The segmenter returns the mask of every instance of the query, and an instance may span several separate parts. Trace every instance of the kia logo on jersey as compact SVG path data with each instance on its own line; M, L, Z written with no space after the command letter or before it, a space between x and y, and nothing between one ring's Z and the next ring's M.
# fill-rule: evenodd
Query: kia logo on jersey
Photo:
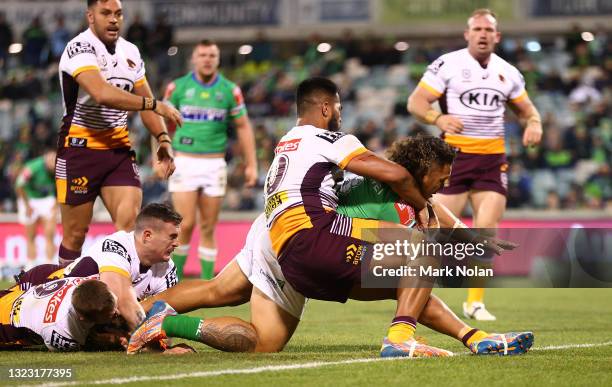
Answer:
M460 96L460 100L463 105L469 108L481 111L494 111L502 107L506 99L503 93L495 89L489 88L475 88L463 92Z

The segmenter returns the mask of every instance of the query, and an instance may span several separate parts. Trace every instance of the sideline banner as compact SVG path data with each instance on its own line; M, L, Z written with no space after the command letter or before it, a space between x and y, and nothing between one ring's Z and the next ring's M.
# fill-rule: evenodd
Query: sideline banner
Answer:
M528 275L534 261L537 257L537 251L528 248L525 235L531 235L541 245L548 243L543 238L550 235L540 230L555 229L584 228L603 228L612 229L612 220L569 220L532 220L528 221L510 220L502 222L500 228L506 228L504 236L510 239L520 238L516 242L523 245L512 253L511 258L496 260L495 271L496 275ZM250 221L221 221L217 227L216 235L219 253L214 270L218 273L242 248L251 223ZM26 263L26 241L24 235L23 226L16 223L0 223L0 265L5 264L13 266L22 265ZM197 247L199 243L199 232L195 229L188 260L185 270L187 275L199 276L200 266L197 255ZM95 223L90 226L90 230L86 239L85 248L104 236L114 232L114 226L109 223ZM40 263L44 260L44 238L39 234L36 240ZM523 231L517 230L514 234L511 229L534 229L534 234L527 234ZM61 227L58 226L58 233L55 240L57 246L61 240ZM601 243L611 243L606 240Z

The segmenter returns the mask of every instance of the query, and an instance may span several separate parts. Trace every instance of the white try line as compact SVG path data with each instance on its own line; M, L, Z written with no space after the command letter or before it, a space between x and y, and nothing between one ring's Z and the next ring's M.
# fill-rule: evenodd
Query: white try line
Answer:
M23 385L23 387L30 387L34 386L43 387L57 387L83 385L124 384L128 383L156 381L175 380L189 378L194 378L211 377L225 375L248 374L254 374L266 372L275 372L299 369L308 369L339 365L405 360L421 360L426 358L416 358L412 359L402 358L358 358L340 361L325 361L268 366L263 366L251 368L239 369L228 369L213 371L202 371L169 375L149 376L136 376L124 378L116 378L94 381L87 381L81 380L77 381L57 382L52 382L35 385ZM612 346L612 341L600 343L559 345L555 346L535 347L530 351L546 351L567 349L591 348L595 347ZM454 356L462 356L467 355L470 353L459 353Z

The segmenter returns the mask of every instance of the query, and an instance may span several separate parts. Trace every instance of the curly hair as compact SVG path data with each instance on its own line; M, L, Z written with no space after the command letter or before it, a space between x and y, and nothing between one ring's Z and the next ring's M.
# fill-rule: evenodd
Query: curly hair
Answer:
M417 181L421 182L433 164L443 165L452 164L456 154L456 150L440 138L427 135L420 135L396 140L387 151L387 155L388 159L401 165L409 171L414 176Z

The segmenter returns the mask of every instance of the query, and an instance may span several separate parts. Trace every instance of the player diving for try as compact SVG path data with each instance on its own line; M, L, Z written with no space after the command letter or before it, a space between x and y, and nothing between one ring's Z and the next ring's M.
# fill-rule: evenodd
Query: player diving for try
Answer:
M256 289L277 305L276 313L269 315L258 315L257 305L251 305L251 326L242 320L231 317L202 319L186 316L162 315L173 312L169 308L155 316L163 304L157 304L158 311L152 310L153 315L146 325L151 330L147 340L140 329L134 336L130 350L136 351L144 341L155 341L161 337L180 337L202 342L215 348L228 351L279 351L283 349L299 323L305 304L305 297L294 289L285 279L268 242L266 247L257 244L258 235L265 234L264 216L260 215L250 229L245 246L220 274L211 281L188 281L144 301L143 306L147 311L157 299L166 301L182 314L202 307L216 307L241 304L250 301L260 301ZM491 335L466 325L436 296L426 294L426 304L417 321L435 330L460 340L474 353L520 353L529 349L533 337L530 333L520 334ZM406 138L395 143L389 154L390 159L398 163L409 170L427 197L437 191L448 177L454 156L453 150L440 139L430 137ZM342 187L337 210L340 214L380 219L408 225L415 223L415 212L387 186L369 178L347 181ZM394 299L394 289L370 289L370 294L364 292L356 286L348 298L362 300ZM449 355L446 351L415 342L411 356L440 356ZM441 226L451 228L457 225L458 220L442 207L436 207ZM492 239L490 245L497 253L514 246ZM269 335L269 331L279 332L276 336Z

